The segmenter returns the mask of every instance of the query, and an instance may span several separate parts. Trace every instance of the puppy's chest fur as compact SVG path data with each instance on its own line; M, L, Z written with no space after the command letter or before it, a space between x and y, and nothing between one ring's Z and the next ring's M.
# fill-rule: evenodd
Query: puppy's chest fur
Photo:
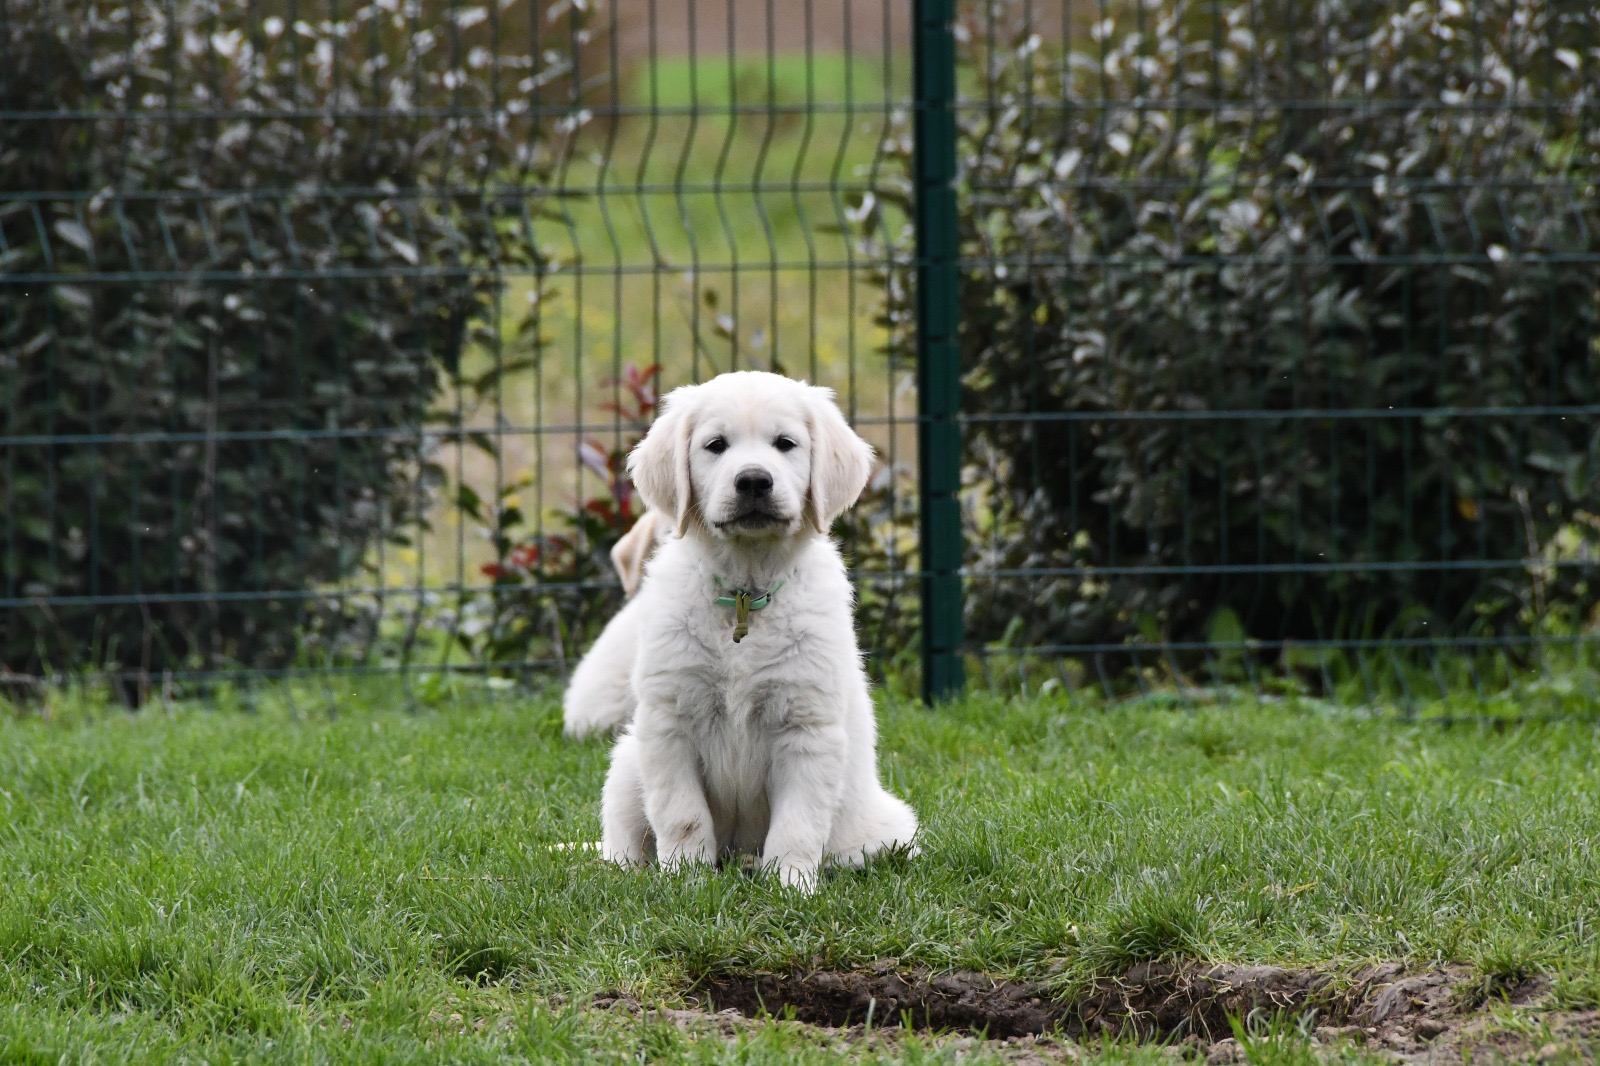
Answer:
M853 642L847 584L841 580L844 610L829 610L834 574L805 573L804 566L788 570L754 591L767 596L766 605L748 612L744 636L737 642L733 639L738 621L736 606L715 601L734 597L733 582L718 578L711 569L696 567L672 586L659 590L664 603L670 604L665 636L668 646L654 660L674 664L665 683L699 689L693 694L679 692L678 704L715 703L720 717L749 718L754 726L770 728L781 723L784 684L815 683L819 664L835 661L836 642L840 634Z
M776 652L770 639L756 638L754 624L749 635L729 653L724 648L713 669L685 681L670 709L679 730L689 736L697 756L701 781L716 830L718 847L751 852L759 850L767 833L770 817L770 773L779 738L808 727L796 710L793 681L768 666ZM723 640L731 645L730 630L718 630Z
M764 608L749 613L747 634L736 644L732 638L736 619L734 607L714 604L715 590L707 577L705 593L691 600L690 587L679 588L668 645L656 661L673 661L675 669L655 673L646 684L653 688L651 703L670 719L669 728L688 739L696 753L701 781L715 823L719 847L757 851L768 827L770 774L777 746L828 724L821 719L838 714L838 700L816 701L819 682L827 689L835 683L830 669L819 676L818 666L838 661L824 621L842 622L844 634L850 635L849 618L819 620L814 587L790 577Z
M683 637L694 645L698 661L682 675L676 702L678 715L701 732L722 732L743 730L769 734L790 724L793 686L803 682L797 666L805 639L797 630L798 619L790 605L774 602L762 610L749 614L747 634L736 644L732 638L735 622L734 609L718 605L688 612L683 624Z

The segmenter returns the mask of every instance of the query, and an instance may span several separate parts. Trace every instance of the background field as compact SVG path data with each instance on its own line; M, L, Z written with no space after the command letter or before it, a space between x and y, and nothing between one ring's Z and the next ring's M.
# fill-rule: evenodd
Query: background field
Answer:
M601 488L576 458L585 437L612 448L639 429L604 410L625 367L658 365L663 389L732 369L776 369L836 388L847 411L891 467L914 469L914 395L909 368L894 369L881 353L887 334L877 322L878 294L867 279L874 262L857 249L850 229L869 190L885 182L880 138L908 92L909 60L903 53L851 53L637 58L594 103L601 116L568 147L550 211L535 228L552 270L537 309L529 276L511 276L500 309L501 348L479 348L469 355L469 381L499 364L518 367L472 421L502 442L501 466L473 449L445 453L443 464L488 497L505 481L532 480L522 500L541 521L566 512ZM491 556L485 542L461 534L455 511L438 506L422 575L429 584L469 577ZM397 555L391 582L411 584L413 555ZM890 209L885 227L897 233L905 217Z
M944 113L936 94L912 92L909 8L884 0L620 0L619 4L267 1L244 10L213 0L133 7L97 0L72 19L58 0L0 0L6 68L0 200L0 328L1 494L16 502L0 523L0 680L22 693L97 671L131 705L220 679L451 667L524 679L562 675L621 599L606 553L637 512L621 468L661 389L737 367L775 368L828 383L885 460L840 534L860 585L862 645L889 686L915 685L922 588L911 373L925 317L905 208L918 166L907 116ZM1502 0L1378 12L1360 4L1073 3L996 0L952 12L954 204L922 233L954 239L951 370L960 370L958 545L927 560L961 572L928 584L930 616L964 622L959 651L987 689L1097 688L1106 693L1227 686L1416 705L1544 683L1594 695L1587 654L1600 613L1595 400L1600 147L1588 67L1600 27L1591 4Z

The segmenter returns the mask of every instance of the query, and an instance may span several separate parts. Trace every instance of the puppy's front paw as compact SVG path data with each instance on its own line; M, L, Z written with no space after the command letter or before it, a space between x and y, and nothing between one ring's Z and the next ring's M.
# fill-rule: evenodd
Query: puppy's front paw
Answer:
M639 867L648 865L648 859L642 846L629 846L621 847L609 842L602 842L599 849L602 857L606 861L624 867Z
M818 868L817 864L793 863L782 863L778 870L781 883L786 887L794 889L805 895L809 895L815 892L818 882Z
M710 838L702 832L697 831L678 835L676 840L666 843L660 850L660 861L663 869L674 872L701 865L712 865L715 860L715 849Z

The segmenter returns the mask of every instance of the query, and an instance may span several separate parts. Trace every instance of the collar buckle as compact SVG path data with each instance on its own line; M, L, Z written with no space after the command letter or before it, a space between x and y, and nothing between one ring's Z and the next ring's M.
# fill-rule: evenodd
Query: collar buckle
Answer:
M716 606L732 606L735 610L735 623L732 634L734 643L739 643L749 632L749 612L760 610L769 604L773 595L785 583L780 580L763 592L758 594L742 589L731 589L731 595L718 596L712 601ZM720 578L714 578L718 587L722 587Z

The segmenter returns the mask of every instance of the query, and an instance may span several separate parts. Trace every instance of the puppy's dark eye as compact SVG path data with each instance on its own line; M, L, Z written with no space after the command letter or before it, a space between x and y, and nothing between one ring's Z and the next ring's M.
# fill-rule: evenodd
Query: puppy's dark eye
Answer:
M788 452L797 447L797 443L792 439L786 436L779 436L774 442L774 447L781 452Z
M727 443L722 437L715 437L705 443L705 449L714 454L721 454L727 450Z

